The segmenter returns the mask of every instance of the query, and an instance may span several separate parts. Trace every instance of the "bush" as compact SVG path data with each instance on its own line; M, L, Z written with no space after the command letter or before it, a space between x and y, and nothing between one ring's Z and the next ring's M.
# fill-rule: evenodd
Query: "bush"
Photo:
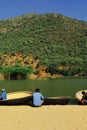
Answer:
M57 69L56 65L52 64L53 65L48 66L45 71L48 73L52 74L50 75L57 74L58 73L58 69Z
M10 74L14 73L23 74L29 74L33 73L33 68L32 67L28 67L26 66L22 67L18 65L14 65L16 66L7 67L3 67L2 69L2 73L6 74L10 73Z

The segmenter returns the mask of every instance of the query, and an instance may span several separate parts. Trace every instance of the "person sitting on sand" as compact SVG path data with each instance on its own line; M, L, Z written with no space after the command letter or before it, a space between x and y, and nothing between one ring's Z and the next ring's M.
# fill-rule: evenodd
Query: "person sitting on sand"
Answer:
M7 98L7 94L5 88L2 88L1 95L2 100L6 100Z
M33 94L33 105L37 107L41 106L43 104L44 100L44 96L40 93L40 89L38 87Z
M87 105L87 93L84 91L82 91L82 96L83 94L81 101L81 102L83 105Z

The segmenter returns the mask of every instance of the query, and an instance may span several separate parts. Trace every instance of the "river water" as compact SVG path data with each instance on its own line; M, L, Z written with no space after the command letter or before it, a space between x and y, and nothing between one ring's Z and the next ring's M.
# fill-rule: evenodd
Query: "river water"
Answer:
M62 79L43 80L1 80L0 83L0 90L3 87L5 87L7 92L20 91L34 91L36 87L37 88L40 88L42 93L45 97L52 96L69 96L73 98L74 98L76 92L83 89L87 89L87 78L64 78Z

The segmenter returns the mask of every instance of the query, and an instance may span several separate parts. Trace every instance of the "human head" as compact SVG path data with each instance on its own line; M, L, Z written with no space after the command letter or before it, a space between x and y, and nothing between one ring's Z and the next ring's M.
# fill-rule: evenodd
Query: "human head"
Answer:
M36 87L35 92L40 92L40 90L41 89L37 88Z
M82 93L84 96L86 92L84 91L82 91Z
M5 88L2 88L2 92L5 91Z

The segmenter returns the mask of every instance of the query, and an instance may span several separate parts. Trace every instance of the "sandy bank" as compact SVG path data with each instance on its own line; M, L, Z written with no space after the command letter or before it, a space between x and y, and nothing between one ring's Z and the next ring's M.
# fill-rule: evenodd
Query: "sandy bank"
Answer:
M86 130L87 128L87 106L71 105L66 105L64 106L58 105L54 106L43 106L39 108L33 108L29 106L0 106L0 130Z

